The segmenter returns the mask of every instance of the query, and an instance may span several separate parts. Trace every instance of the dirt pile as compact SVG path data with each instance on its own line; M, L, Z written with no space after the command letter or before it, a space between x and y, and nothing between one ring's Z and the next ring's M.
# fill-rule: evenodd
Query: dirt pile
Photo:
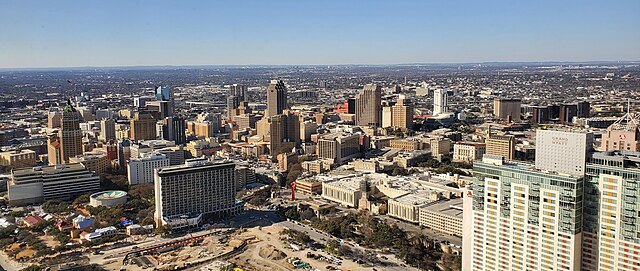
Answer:
M275 247L270 245L268 245L260 248L259 253L260 256L266 259L277 260L281 260L286 258L287 256L286 254L279 250L275 249Z

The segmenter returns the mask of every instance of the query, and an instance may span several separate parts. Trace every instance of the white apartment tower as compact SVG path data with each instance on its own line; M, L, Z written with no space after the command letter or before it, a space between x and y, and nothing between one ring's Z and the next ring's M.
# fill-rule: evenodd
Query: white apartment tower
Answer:
M435 89L434 92L434 105L433 114L431 115L435 116L443 113L447 113L448 103L448 97L447 90L445 89Z

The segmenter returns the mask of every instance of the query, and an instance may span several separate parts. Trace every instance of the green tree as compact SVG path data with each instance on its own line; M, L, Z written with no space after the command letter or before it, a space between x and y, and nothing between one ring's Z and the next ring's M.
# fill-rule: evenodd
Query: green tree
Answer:
M158 234L162 236L165 236L171 233L172 229L171 230L171 226L167 225L161 225L155 229L156 234Z
M63 201L59 200L48 200L42 204L42 208L44 212L56 214L65 213L70 211L70 205L67 203Z

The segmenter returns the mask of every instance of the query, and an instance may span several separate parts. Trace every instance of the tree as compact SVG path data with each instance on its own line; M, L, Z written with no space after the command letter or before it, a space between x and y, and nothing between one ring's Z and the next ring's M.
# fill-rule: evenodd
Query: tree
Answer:
M27 267L20 270L21 271L39 271L44 270L44 267L41 265L31 265Z
M78 196L73 202L72 205L78 207L83 205L89 203L90 199L90 193L89 193Z
M60 213L64 213L69 212L70 208L69 204L63 201L59 200L49 200L42 204L42 208L44 212L57 214Z
M161 225L155 229L156 234L158 234L162 236L165 236L172 232L171 226L167 225Z

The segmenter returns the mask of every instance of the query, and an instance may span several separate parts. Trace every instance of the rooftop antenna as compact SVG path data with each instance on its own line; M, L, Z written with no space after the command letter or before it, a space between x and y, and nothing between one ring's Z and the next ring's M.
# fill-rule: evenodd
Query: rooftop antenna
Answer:
M634 130L640 126L639 124L640 122L639 120L635 118L635 116L631 114L630 108L631 104L631 101L628 97L627 106L627 111L625 115L620 118L613 124L611 126L612 129L628 131Z

